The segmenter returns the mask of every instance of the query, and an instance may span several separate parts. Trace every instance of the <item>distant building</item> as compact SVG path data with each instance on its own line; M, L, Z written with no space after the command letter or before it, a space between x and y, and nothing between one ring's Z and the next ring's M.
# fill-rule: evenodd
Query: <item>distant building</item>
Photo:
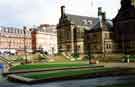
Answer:
M57 25L57 29L58 45L58 52L63 52L70 55L73 54L78 53L83 55L85 53L84 40L84 33L85 29L88 29L94 26L94 25L97 21L97 18L84 16L74 15L69 14L65 13L65 8L63 5L61 8L61 16L59 20L59 24Z
M86 42L85 46L87 51L87 54L91 54L89 55L93 57L91 58L98 58L102 59L103 57L104 61L107 57L109 61L110 60L115 60L123 58L124 55L134 55L135 53L135 0L121 0L121 7L118 13L114 19L113 18L113 23L109 20L105 19L105 14L100 7L98 10L99 22L97 22L95 26L93 28L89 28L91 29L85 31L85 38Z
M10 27L5 27L1 26L0 29L0 53L2 54L6 53L19 54L17 55L21 54L24 54L25 52L30 53L34 52L41 51L41 50L49 54L50 55L57 53L57 36L56 25L51 25L43 24L45 25L41 25L35 28L25 29Z
M34 52L41 51L43 51L49 54L50 55L57 53L57 36L56 25L50 25L45 24L41 25L37 27L32 29L32 48Z
M5 27L1 26L0 29L0 53L6 53L8 52L16 54L22 54L24 53L24 49L25 47L27 52L32 52L32 45L31 38L32 40L31 33L32 32L27 29L25 34L24 35L24 30L19 28L9 27ZM25 41L25 46L24 44Z

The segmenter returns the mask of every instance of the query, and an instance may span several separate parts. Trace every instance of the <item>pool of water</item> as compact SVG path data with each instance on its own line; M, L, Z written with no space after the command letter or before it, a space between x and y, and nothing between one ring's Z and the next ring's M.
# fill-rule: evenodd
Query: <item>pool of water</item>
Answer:
M90 79L74 80L62 81L47 83L43 83L31 85L22 84L18 83L13 83L6 80L7 79L3 80L1 78L0 83L0 87L95 87L104 85L108 85L120 83L124 83L128 81L129 82L134 81L135 83L135 76L120 76L116 77L106 77L98 78Z

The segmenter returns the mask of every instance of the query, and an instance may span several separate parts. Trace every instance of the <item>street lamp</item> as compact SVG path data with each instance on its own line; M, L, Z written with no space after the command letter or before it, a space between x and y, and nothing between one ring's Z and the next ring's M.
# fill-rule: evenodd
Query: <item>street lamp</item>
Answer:
M89 64L91 64L91 54L90 43L88 41L88 54Z
M106 38L104 38L104 42L103 49L104 50L103 53L103 61L105 61L106 53L106 45L107 41L106 43ZM108 46L107 44L107 48L108 50Z
M89 61L89 64L91 64L91 43L89 33L88 34L86 30L86 32L87 44L87 53Z
M87 46L86 51L87 49L86 53L89 61L88 61L90 65L91 63L91 42L92 44L90 34L87 30L84 31L85 35L85 40L86 38L85 42Z
M27 63L27 58L26 45L26 29L27 29L24 25L23 29L24 33L24 51L25 59L25 63Z
M8 50L10 54L11 51L11 39L9 42L9 47ZM14 43L13 42L13 44L14 44Z

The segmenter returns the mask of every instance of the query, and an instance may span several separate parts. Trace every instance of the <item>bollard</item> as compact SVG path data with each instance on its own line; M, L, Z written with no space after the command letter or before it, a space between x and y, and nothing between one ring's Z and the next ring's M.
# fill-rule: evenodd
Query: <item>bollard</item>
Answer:
M127 59L127 63L130 63L130 59L128 57Z

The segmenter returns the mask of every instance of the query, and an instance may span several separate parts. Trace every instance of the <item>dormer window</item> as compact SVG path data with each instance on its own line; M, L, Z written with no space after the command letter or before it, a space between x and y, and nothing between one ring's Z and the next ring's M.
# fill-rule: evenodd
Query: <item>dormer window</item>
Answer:
M89 25L93 24L92 20L83 20L83 24L88 25Z
M87 25L85 24L87 24L87 20L83 20L83 24Z
M94 23L90 20L88 20L88 24L92 24L91 25Z

